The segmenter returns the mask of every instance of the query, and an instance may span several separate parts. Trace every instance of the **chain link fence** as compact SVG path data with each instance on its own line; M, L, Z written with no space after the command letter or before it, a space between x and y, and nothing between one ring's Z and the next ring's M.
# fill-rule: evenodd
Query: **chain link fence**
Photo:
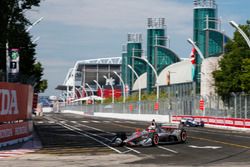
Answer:
M222 117L237 118L250 118L250 95L242 93L233 93L228 99L223 101L220 97L211 95L212 96L199 96L201 95L193 96L171 97L172 98L162 99L158 102L154 101L132 102L121 103L107 104L90 104L86 105L80 104L68 104L70 105L61 104L60 110L71 110L83 112L87 114L93 114L94 112L117 113L143 114L149 114L172 115L185 115L208 116ZM202 105L201 101L205 101Z

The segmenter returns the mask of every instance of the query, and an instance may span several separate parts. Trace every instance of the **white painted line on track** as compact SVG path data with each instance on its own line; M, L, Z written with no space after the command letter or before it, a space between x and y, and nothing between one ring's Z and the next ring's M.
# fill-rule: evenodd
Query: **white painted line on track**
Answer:
M89 121L80 121L83 123L89 123Z
M78 123L75 121L69 121L72 123Z
M54 121L48 121L48 123L52 124L56 122Z
M110 146L99 140L93 137L83 133L75 130L77 128L71 126L69 125L59 123L60 125L70 130L82 135L83 136L87 137L94 140L99 143L105 146L118 153L121 154L122 152L117 149L115 149L115 148ZM76 128L74 129L72 128Z
M36 122L39 124L43 124L45 122L41 121Z
M111 140L105 137L99 135L84 131L85 133L89 134L90 135L105 139L106 140L110 142L111 142ZM124 146L124 148L129 149L126 151L120 153L125 153L129 152L129 150L137 153L140 154L140 152L134 149ZM72 125L72 128L74 128L74 129L79 131L83 131L84 130L78 129L80 128L74 127ZM100 130L99 131L107 133L107 132ZM67 126L71 126L69 125L65 124ZM81 125L80 123L79 125Z
M124 121L127 123L134 124L138 124L136 122L128 121Z
M115 135L115 133L107 132L104 131L100 129L92 127L85 125L83 125L79 123L76 124L78 125L92 129L102 132L109 134ZM112 141L109 139L96 134L91 133L84 131L85 133L98 137L102 138L108 141ZM134 149L124 146L124 148L125 148L138 154L142 153ZM84 130L79 129L79 128L71 126L67 124L63 124L65 125L75 129L75 130L82 131ZM121 153L125 153L129 151L123 151L125 152L121 152Z
M100 123L100 121L91 120L93 121L90 122L96 123Z
M129 147L125 146L124 147L128 149L129 149L129 150L137 153L138 154L142 153L138 151Z
M112 121L102 121L105 123L110 123Z
M166 150L173 153L178 154L178 152L171 149L169 149L165 147L161 146L156 146L161 149Z

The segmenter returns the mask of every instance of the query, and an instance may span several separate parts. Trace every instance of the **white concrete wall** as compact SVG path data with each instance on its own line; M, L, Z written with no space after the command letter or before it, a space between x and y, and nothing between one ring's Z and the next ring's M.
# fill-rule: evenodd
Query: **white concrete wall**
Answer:
M176 63L175 63L167 67L159 74L158 78L159 82L159 85L167 85L167 79L168 75L170 74L170 84L174 84L186 82L191 82L192 80L192 65L189 59L187 59L180 62ZM138 90L139 86L139 82L140 82L141 88L146 88L147 80L147 73L144 73L136 80L133 86L133 90Z
M201 80L201 92L200 94L204 96L206 95L215 94L214 79L213 80L212 72L218 69L218 63L221 58L222 57L212 57L204 59L201 65L201 75L200 73Z

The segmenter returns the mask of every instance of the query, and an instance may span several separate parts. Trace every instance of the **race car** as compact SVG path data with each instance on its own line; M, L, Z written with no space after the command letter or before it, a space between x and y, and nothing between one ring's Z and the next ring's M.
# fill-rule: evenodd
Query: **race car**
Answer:
M112 146L125 146L123 145L130 146L154 146L159 144L174 143L184 143L187 139L187 133L183 128L182 126L174 124L156 124L156 126L152 128L152 126L150 126L146 129L140 130L142 129L138 129L133 133L129 136L126 135L126 133L118 133L114 138L111 143Z
M204 121L198 121L191 117L185 117L187 118L182 118L180 122L182 124L185 126L194 127L204 127Z

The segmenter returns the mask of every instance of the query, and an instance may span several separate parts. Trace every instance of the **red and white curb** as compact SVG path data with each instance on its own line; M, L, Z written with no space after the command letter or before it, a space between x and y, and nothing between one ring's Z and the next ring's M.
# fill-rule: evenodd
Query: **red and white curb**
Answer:
M0 151L0 159L9 158L18 156L23 155L29 153L35 152L35 150L33 149L17 149L15 150L6 150Z

